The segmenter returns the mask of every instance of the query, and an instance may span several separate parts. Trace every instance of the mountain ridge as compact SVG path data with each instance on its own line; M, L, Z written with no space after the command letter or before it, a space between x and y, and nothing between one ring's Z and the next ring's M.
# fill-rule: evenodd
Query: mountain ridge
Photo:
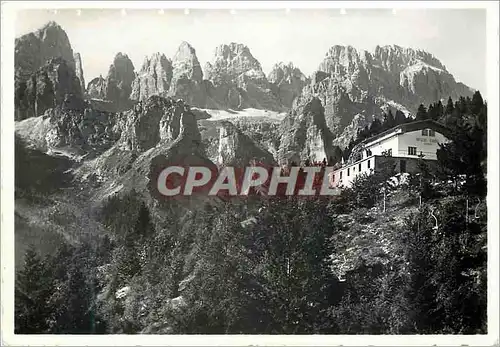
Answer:
M148 100L152 96L169 97L182 100L191 106L202 109L209 115L211 110L231 110L258 109L288 113L271 143L280 144L280 148L271 148L275 154L284 153L299 160L305 160L311 151L304 151L298 147L313 148L318 159L321 151L332 152L332 147L346 148L358 131L369 125L376 119L380 120L388 110L400 111L409 116L414 115L419 104L427 105L437 100L472 95L472 89L458 82L441 61L432 54L423 50L393 45L376 46L372 52L358 49L351 45L332 45L326 52L316 71L307 77L293 62L278 61L266 75L261 64L247 45L233 41L227 44L218 44L213 51L213 58L204 65L198 60L195 47L183 40L172 59L159 51L145 57L142 66L137 71L128 55L122 51L116 54L106 76L91 79L86 89L83 81L82 56L73 52L70 41L63 29L53 21L34 33L27 34L16 40L16 57L29 57L33 52L25 45L31 40L36 44L58 42L53 50L45 50L45 55L68 59L70 68L74 66L76 80L80 80L81 91L72 91L77 97L93 100L94 106L100 103L105 111L122 112L132 109L137 102ZM49 92L48 100L41 103L42 107L22 106L42 110L22 113L19 117L38 116L62 100L56 90L57 100L52 100ZM33 74L32 65L18 63L17 69L19 78ZM28 105L31 99L26 94L22 82L18 94L23 97L19 105ZM68 84L62 81L46 88L56 89ZM42 61L34 61L38 65L43 66ZM257 143L259 137L252 131ZM274 158L279 161L287 158ZM256 122L267 122L262 119Z

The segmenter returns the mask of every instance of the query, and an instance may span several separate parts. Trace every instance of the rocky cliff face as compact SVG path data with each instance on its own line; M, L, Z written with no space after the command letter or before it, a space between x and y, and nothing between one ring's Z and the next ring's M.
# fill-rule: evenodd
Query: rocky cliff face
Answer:
M182 42L175 55L172 61L172 77L168 94L169 96L182 99L190 105L204 107L206 95L203 80L203 73L194 48L188 42Z
M282 106L271 90L271 86L262 70L260 63L256 60L250 52L249 48L244 45L235 43L218 46L215 51L215 55L213 61L206 64L205 70L207 81L207 93L210 99L220 106L234 109L249 108L247 107L275 110L281 110Z
M86 95L93 99L89 107L100 112L124 112L125 120L116 121L124 133L120 148L140 152L153 148L160 142L175 139L175 132L170 125L179 122L180 113L194 114L196 118L204 118L203 111L187 110L151 96L172 98L200 108L235 109L253 108L279 111L293 109L277 130L273 122L250 120L241 124L232 120L236 129L218 124L217 133L210 136L215 152L214 160L220 161L219 144L225 141L224 151L237 153L237 149L226 149L246 142L241 139L240 132L249 138L248 146L261 147L281 161L321 160L330 156L335 146L346 147L359 130L370 124L376 118L382 118L382 111L399 109L408 114L414 113L421 102L426 105L439 99L471 94L470 89L455 80L440 61L427 52L394 46L377 47L374 52L359 51L350 46L334 46L328 50L317 71L308 79L292 64L277 63L266 78L259 62L245 45L235 43L220 45L215 50L214 58L206 66L204 75L194 47L183 41L172 60L159 53L146 58L138 74L134 73L134 66L126 54L117 53L105 78L100 77L92 79L86 89ZM36 32L16 39L16 120L43 115L48 110L63 104L69 109L81 103L80 97L85 88L80 54L73 54L67 35L53 22ZM164 118L165 114L172 114L168 121ZM228 134L221 137L219 130Z
M222 121L218 122L204 122L201 130L202 139L208 158L220 166L234 166L242 168L254 161L267 164L273 164L275 161L273 155L258 144L238 127L229 121Z
M181 100L177 101L171 98L153 96L134 105L133 109L119 114L115 127L121 135L119 139L113 146L93 160L86 161L75 172L75 177L86 184L93 184L96 188L93 198L99 201L114 193L127 194L134 190L149 200L155 195L159 200L155 201L161 203L162 197L157 195L156 187L158 174L169 165L199 165L216 168L214 164L207 158L201 144L201 136L197 126L196 116L190 111L190 107Z
M20 120L32 117L36 117L45 113L45 111L62 103L70 94L77 98L81 98L81 90L80 83L73 68L64 59L60 58L53 58L35 72L26 80L16 84L15 97L15 119Z
M304 86L310 83L310 80L297 68L291 63L285 64L281 62L275 65L267 77L271 84L271 88L274 94L282 105L288 108L292 107L294 99L301 93Z
M95 155L101 153L112 146L120 136L120 130L117 126L116 117L114 113L103 112L95 109L88 103L79 98L70 97L60 104L46 111L43 116L29 118L16 123L16 135L40 151L52 153L65 153L66 155L80 157L86 155Z
M129 103L129 99L132 89L132 84L135 78L135 73L133 64L127 55L119 52L115 57L109 69L105 84L105 98L115 103L119 107L123 105L127 105Z
M166 58L165 54L155 53L150 57L146 57L140 71L139 72L132 85L132 91L130 97L133 100L144 100L153 95L167 96L172 78L173 72L172 61Z
M75 68L75 63L73 55L73 51L68 37L65 31L55 22L49 22L43 27L35 32L24 35L15 40L15 74L16 80L24 81L37 71L52 58L63 58L74 72Z
M79 53L75 53L74 57L75 65L75 72L78 79L79 80L82 93L84 93L86 89L86 86L83 73L83 69L82 64L81 57Z
M471 90L456 82L452 75L448 72L443 64L429 53L393 45L381 47L377 46L374 53L363 51L359 52L351 46L334 46L328 51L324 60L319 66L318 71L324 72L322 83L335 81L347 94L352 102L363 102L366 95L378 100L377 105L384 106L383 98L387 102L392 101L405 107L411 111L416 111L420 103L427 105L440 99L470 94ZM423 81L427 82L426 91L422 85Z
M181 129L181 125L180 121L183 114L190 112L189 107L181 101L177 102L170 98L164 98L157 96L152 96L147 99L136 104L132 110L126 112L123 117L124 121L122 135L120 140L127 150L133 150L141 152L146 151L154 147L161 141L171 142L179 136ZM199 136L197 130L193 130L195 137Z
M66 94L81 95L82 91L78 77L73 52L68 37L63 29L54 22L50 22L35 32L24 35L16 39L15 44L15 119L18 120L41 115L48 109L62 102Z
M329 158L335 154L334 149L332 144L333 138L332 134L326 124L325 117L325 110L319 98L312 98L310 101L299 109L295 115L292 111L283 121L280 130L281 136L278 157L280 163L300 163L307 159L314 161L321 161Z
M105 99L106 95L106 80L101 76L95 78L90 81L87 87L86 94L91 98L101 99Z
M332 46L311 78L311 82L304 87L301 94L294 100L292 117L302 117L302 108L315 98L319 99L324 107L326 125L335 139L334 144L345 147L356 134L357 130L371 123L374 118L380 118L386 109L399 110L406 114L414 114L420 103L427 105L440 99L455 98L461 95L472 95L471 89L456 81L440 61L427 52L394 46L377 47L374 53L359 51L350 46ZM284 137L298 122L291 122L289 118L283 126ZM305 142L312 144L317 142L317 137L312 137ZM295 149L295 155L299 154Z

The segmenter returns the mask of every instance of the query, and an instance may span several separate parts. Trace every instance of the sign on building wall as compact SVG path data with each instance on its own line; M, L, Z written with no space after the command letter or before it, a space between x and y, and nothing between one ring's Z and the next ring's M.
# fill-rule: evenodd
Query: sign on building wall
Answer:
M438 143L437 139L433 138L427 138L417 137L416 140L417 142L421 142L425 145L431 145L435 143Z

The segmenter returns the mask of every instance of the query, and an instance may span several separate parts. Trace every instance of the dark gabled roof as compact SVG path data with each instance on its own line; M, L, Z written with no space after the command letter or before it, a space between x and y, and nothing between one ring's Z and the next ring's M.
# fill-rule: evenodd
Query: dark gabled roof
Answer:
M369 142L371 142L386 135L401 129L404 132L409 132L417 130L427 129L431 129L436 131L449 138L451 137L451 130L442 124L436 121L429 119L425 120L417 121L401 124L380 133L364 140L359 143L356 147L361 146Z

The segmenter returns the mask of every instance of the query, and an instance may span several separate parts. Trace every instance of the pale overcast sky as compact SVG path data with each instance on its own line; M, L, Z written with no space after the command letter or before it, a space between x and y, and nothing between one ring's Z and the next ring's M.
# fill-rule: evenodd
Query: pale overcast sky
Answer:
M215 47L223 43L237 42L245 44L259 61L267 75L274 63L291 61L307 75L316 70L329 48L335 44L348 45L373 52L376 45L396 44L402 46L423 49L435 55L458 80L473 88L486 92L486 9L402 9L394 13L389 9L353 10L347 9L344 15L338 9L318 10L293 9L288 13L284 10L239 10L235 13L225 10L190 10L188 15L182 10L165 10L164 15L155 10L130 10L123 16L118 9L108 10L82 9L80 13L73 9L54 12L46 10L19 10L16 21L16 37L34 30L53 20L60 24L67 33L74 51L81 54L86 83L100 74L105 76L116 52L127 53L138 72L145 56L158 51L172 59L181 41L187 41L195 48L202 67L213 58Z

